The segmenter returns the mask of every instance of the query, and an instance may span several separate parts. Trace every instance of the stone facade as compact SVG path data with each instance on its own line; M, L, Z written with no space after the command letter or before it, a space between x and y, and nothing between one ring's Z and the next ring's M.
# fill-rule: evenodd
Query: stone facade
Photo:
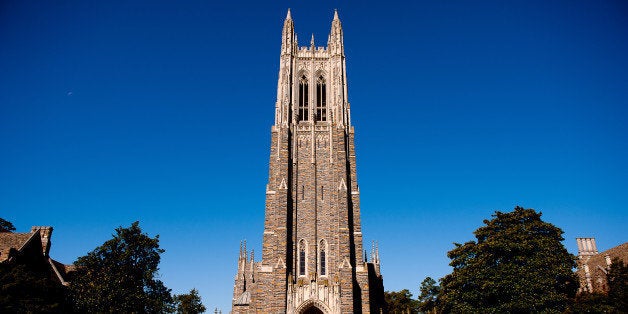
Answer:
M577 293L608 293L607 274L609 269L612 264L612 261L616 258L623 261L625 265L628 264L628 242L622 244L600 253L598 252L594 238L577 238L578 252L578 267L576 273L578 276L580 285Z
M370 263L363 254L360 216L359 189L357 183L354 138L354 129L351 124L349 103L347 99L347 81L342 27L336 11L326 47L316 47L313 36L308 47L299 47L292 18L289 10L283 26L275 120L271 133L270 165L266 196L265 223L261 261L256 262L252 252L248 254L245 243L241 245L234 288L232 313L380 313L383 306L383 285L380 273L379 255L376 249L372 251Z

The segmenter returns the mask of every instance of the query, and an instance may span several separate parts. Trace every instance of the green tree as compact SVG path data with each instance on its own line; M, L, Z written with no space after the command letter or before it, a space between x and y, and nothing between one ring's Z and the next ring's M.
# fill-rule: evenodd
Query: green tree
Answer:
M201 299L196 289L192 289L189 293L185 294L175 295L174 298L177 313L182 314L194 314L203 313L206 311L206 307L202 304Z
M0 232L11 232L16 230L16 229L12 223L1 218L0 219Z
M440 291L440 286L438 286L436 281L430 277L426 277L421 284L420 289L421 294L418 296L419 307L418 307L421 312L428 313L436 313L437 303L438 298Z
M618 313L624 313L628 312L628 266L625 266L623 261L617 258L614 258L608 272L607 278L609 290L608 295L608 301L611 306L613 306Z
M128 228L118 227L112 239L107 241L102 245L76 261L77 270L71 283L70 287L77 311L84 312L159 313L173 311L173 301L170 291L160 280L156 279L161 254L165 251L159 248L159 237L151 238L142 232L137 221Z
M410 291L406 289L397 292L393 291L385 291L384 295L386 303L387 313L407 314L411 314L418 313L418 301L412 299L412 295Z
M512 212L504 213L496 211L491 220L484 220L484 225L474 232L477 242L471 241L464 244L455 244L455 248L447 253L454 271L442 279L440 297L442 312L520 313L539 312L554 313L563 312L577 290L577 280L572 270L576 265L574 256L568 253L563 244L562 230L551 224L541 220L541 214L532 209L517 207Z
M576 297L574 301L564 313L614 313L614 307L609 304L608 297L606 294L600 293L581 293Z

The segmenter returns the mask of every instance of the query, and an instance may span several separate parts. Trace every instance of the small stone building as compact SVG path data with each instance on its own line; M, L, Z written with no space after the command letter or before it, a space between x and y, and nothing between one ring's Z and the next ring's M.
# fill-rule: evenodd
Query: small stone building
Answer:
M50 265L50 269L56 279L63 285L68 285L68 276L74 269L74 265L66 265L54 260L49 257L49 253L51 245L51 237L53 228L49 226L33 226L30 232L23 233L5 232L0 232L0 263L8 263L19 257L25 259L32 259L43 258Z
M579 278L579 286L578 293L588 292L591 293L608 293L607 274L613 260L617 258L628 265L628 242L622 244L600 253L597 250L595 238L577 238L578 252L578 263L577 274Z

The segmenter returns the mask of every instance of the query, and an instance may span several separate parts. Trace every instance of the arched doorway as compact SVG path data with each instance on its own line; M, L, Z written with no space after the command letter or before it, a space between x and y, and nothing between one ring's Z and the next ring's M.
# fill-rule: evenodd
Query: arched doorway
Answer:
M300 313L305 314L324 314L324 312L318 308L314 306L310 306L302 312Z

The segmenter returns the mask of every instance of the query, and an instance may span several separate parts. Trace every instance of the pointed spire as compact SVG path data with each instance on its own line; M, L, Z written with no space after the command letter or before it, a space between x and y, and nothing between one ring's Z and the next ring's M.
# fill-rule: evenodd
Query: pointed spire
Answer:
M254 274L255 276L254 267L255 263L254 262L254 250L251 250L250 257L249 268L250 266L250 273L249 275L252 282L255 282Z
M334 16L333 20L339 20L337 9L335 9L334 12Z
M314 47L315 45L314 39L314 35L312 32L311 41L311 46Z
M289 8L284 23L282 34L282 55L292 54L296 41L296 36L294 32L294 23L292 19L290 10Z
M247 258L247 254L248 254L246 246L246 240L244 240L243 243L243 259L246 260Z
M331 28L328 39L328 46L333 56L334 55L344 55L343 39L343 35L342 26L336 9L334 12L334 17L331 24Z
M371 261L374 262L375 262L375 241L372 241L371 254Z

